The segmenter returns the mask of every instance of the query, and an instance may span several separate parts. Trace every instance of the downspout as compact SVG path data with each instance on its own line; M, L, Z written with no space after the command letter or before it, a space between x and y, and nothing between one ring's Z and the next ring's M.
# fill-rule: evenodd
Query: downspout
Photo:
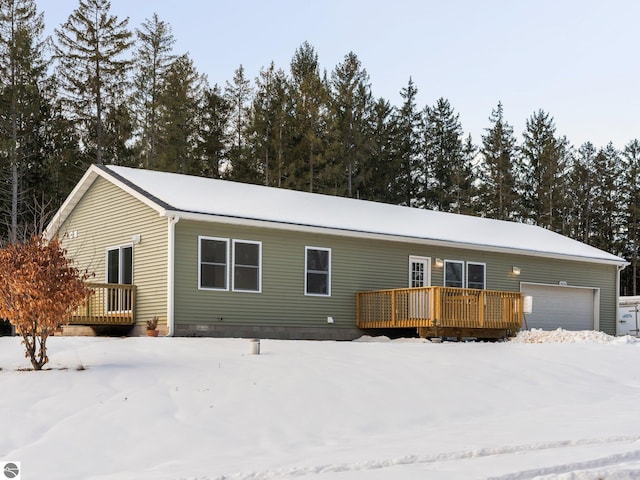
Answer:
M615 312L615 336L619 335L619 320L618 322L620 311L619 313L620 304L619 306L620 288L620 274L623 269L625 269L628 264L625 263L621 265L617 265L616 288L616 294L615 299L616 305Z
M168 331L167 336L173 336L175 331L174 306L174 292L175 284L174 280L175 242L175 226L181 218L177 216L170 216L168 223L168 240L167 244L168 250L167 281L167 323Z

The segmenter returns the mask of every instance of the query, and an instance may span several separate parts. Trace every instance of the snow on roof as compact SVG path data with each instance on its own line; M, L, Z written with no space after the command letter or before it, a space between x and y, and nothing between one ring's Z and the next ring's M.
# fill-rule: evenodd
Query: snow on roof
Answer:
M626 264L624 259L543 228L531 225L380 203L200 177L117 166L105 166L100 170L113 172L116 179L123 180L144 196L168 211L194 213L309 227L314 227L369 234L399 237L435 242L456 243L459 247L518 251L524 254L537 254L564 257L576 257L604 263Z

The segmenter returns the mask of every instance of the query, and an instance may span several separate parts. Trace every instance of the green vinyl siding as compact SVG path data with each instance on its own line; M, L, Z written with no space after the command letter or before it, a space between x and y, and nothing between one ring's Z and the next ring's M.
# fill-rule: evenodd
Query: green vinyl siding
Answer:
M433 258L460 261L467 262L486 264L486 288L493 290L520 291L520 282L555 284L566 281L568 285L600 288L600 329L615 334L616 300L616 266L576 261L550 259L536 256L509 254L397 241L370 239L216 223L181 220L176 225L175 282L175 325L230 326L354 328L355 322L355 293L359 291L408 287L409 256L431 257L431 285L443 285L443 267L436 267ZM198 288L198 236L262 242L262 293L202 290ZM305 295L305 247L331 249L331 296ZM512 274L513 265L522 269L519 276ZM334 324L327 324L327 317L333 317Z
M107 282L106 262L107 248L132 245L133 265L132 280L136 287L136 310L135 314L138 326L157 314L161 324L166 324L167 313L167 244L168 220L136 198L99 176L90 187L59 229L58 234L63 240L63 246L78 268L87 270L96 274L90 281ZM133 235L140 235L140 243L133 244ZM77 237L69 239L68 232L77 232Z

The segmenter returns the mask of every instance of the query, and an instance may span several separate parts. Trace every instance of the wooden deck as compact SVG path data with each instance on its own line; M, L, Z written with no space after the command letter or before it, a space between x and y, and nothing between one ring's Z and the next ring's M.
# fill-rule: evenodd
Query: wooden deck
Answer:
M427 287L358 292L356 298L356 325L362 329L417 328L421 337L453 336L458 337L498 338L513 335L522 327L522 293L514 292L468 289L432 286Z
M98 283L89 283L88 286L93 290L93 294L88 297L83 304L74 313L69 319L68 325L86 325L90 326L105 325L133 325L135 322L135 312L136 292L135 285Z

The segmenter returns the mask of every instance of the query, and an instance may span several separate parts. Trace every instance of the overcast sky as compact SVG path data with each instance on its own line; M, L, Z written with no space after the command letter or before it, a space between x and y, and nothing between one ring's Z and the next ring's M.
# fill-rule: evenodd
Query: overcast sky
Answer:
M481 0L237 0L233 1L183 0L111 0L112 12L120 18L129 17L129 27L133 30L154 13L172 26L176 53L189 52L200 72L206 74L210 84L224 85L241 63L252 80L271 61L287 71L294 52L305 40L315 47L322 68L330 73L349 51L354 51L369 74L374 96L387 98L393 105L401 105L400 92L411 76L418 89L418 106L433 105L439 97L446 97L459 115L465 134L470 132L478 145L492 109L502 100L506 120L513 125L519 140L527 120L535 110L543 109L554 117L558 135L566 135L575 147L588 140L600 147L610 142L622 149L631 139L640 138L640 1L620 0ZM78 0L36 0L44 14L48 33L59 27L79 4Z

